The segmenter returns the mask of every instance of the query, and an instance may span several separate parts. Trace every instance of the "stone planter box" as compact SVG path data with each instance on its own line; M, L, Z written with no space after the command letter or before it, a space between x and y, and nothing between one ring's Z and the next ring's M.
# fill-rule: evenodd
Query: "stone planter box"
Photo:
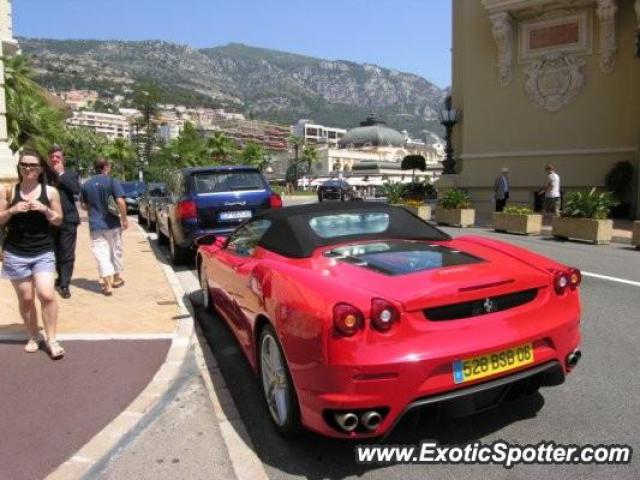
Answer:
M542 215L536 214L510 214L497 212L493 212L493 227L496 231L500 231L517 234L528 235L532 234L537 235L541 234L542 224Z
M436 220L438 224L464 228L467 227L473 226L475 221L475 209L447 209L436 207L435 214Z
M601 220L582 218L558 217L553 217L552 222L552 234L554 238L565 239L573 239L587 241L596 244L607 244L611 241L613 224L612 220L607 219Z
M431 220L432 212L430 205L421 205L416 207L404 205L406 209L415 215L426 221Z
M633 224L632 238L631 243L634 246L638 249L640 249L640 221L635 221Z

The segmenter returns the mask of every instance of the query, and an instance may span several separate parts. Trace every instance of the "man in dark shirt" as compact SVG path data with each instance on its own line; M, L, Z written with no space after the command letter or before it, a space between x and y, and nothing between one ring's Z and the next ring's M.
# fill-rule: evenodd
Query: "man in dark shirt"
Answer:
M62 298L68 299L71 295L69 287L74 267L77 236L77 230L80 220L76 204L76 197L80 192L80 183L76 173L66 171L63 150L59 145L54 145L49 151L49 165L55 177L52 181L59 191L63 216L63 223L54 230L57 278L56 285Z
M123 253L122 230L128 228L128 222L123 190L118 180L110 176L111 166L108 160L98 157L94 166L96 174L84 183L81 190L81 204L88 212L91 242L91 248L98 265L99 275L101 279L102 291L104 295L112 295L112 288L117 288L125 284L121 276L124 269L123 260ZM112 197L117 206L117 213L109 210L109 197Z

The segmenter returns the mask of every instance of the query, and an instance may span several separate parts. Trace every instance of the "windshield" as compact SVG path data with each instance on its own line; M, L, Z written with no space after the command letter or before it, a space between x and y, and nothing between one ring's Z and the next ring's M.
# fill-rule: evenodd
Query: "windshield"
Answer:
M158 197L165 196L166 194L166 185L161 183L159 184L153 184L149 185L148 194L151 197Z
M195 174L195 185L196 193L217 193L239 191L262 190L266 190L266 185L261 175L258 171L249 171L213 172L205 172Z
M137 182L122 182L121 186L125 194L128 195L137 194L141 194L144 190L145 186L143 183Z

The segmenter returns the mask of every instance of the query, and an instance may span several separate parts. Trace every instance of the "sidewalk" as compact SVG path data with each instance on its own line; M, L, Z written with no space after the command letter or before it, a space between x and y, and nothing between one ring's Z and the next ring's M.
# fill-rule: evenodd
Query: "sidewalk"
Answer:
M612 242L630 244L632 236L633 220L615 219L612 232ZM492 222L491 213L483 214L476 212L475 226L482 228L492 228ZM541 233L542 236L551 236L551 220L550 218L544 221Z
M25 331L18 313L16 296L9 281L0 281L0 390L0 430L3 436L0 451L1 478L22 479L43 478L55 471L53 478L78 478L115 445L162 397L175 379L187 353L193 326L191 318L180 305L172 288L145 235L133 221L124 235L125 270L123 277L127 283L110 298L100 294L95 261L91 253L87 223L79 228L76 267L71 287L72 297L67 300L59 298L59 337L66 350L65 358L54 362L42 351L32 354L23 353Z
M143 232L139 231L135 223L131 221L131 227L124 234L125 287L115 290L113 297L105 297L100 292L96 262L91 254L88 227L84 222L79 229L76 256L76 266L71 286L72 299L67 300L59 298L59 328L60 338L115 338L128 336L142 338L170 338L176 327L178 318L178 306L172 291ZM16 296L9 281L1 281L0 286L0 339L24 337L24 328L18 312Z

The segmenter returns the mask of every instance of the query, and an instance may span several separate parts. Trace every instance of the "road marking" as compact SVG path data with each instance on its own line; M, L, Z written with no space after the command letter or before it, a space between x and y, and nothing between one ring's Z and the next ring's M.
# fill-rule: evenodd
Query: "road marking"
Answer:
M620 283L640 287L640 282L624 279L616 277L608 276L589 272L581 271L583 276L591 277L600 279Z

